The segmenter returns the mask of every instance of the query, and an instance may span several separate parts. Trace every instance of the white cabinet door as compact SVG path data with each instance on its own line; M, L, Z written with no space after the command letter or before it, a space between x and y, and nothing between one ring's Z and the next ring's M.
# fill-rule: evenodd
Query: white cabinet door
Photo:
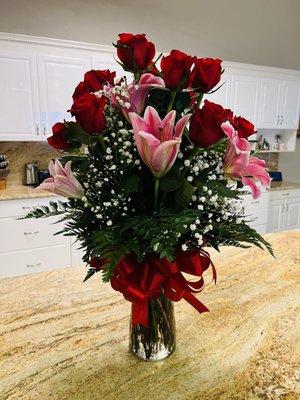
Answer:
M299 125L300 98L300 84L295 81L286 81L283 85L282 107L281 114L280 127L286 129L298 129Z
M51 131L52 126L57 122L62 122L64 119L69 120L74 120L67 111L72 106L72 95L77 84L83 80L85 72L91 69L91 62L90 58L74 58L46 55L40 55L38 59L39 84L41 105L41 115L43 136L46 137L52 134Z
M281 230L284 222L283 219L283 212L285 204L284 200L271 200L269 203L268 211L267 228L267 232L275 232Z
M221 80L217 85L217 87L221 86L218 90L211 94L205 94L203 98L215 103L221 105L225 108L230 108L230 99L231 79L231 75L224 72L222 75Z
M274 128L278 128L280 124L281 107L282 85L282 81L273 79L267 80L263 79L262 82L261 96L260 103L260 117L258 123L258 128L263 128L267 129Z
M299 228L300 208L300 198L290 198L292 199L287 199L285 202L285 210L284 225L283 229L295 229Z
M104 70L109 69L111 72L114 71L116 72L116 78L120 78L124 76L127 78L127 82L130 84L132 82L133 78L133 74L129 72L124 71L120 65L119 65L115 59L116 58L117 60L117 55L110 52L104 53L103 51L102 55L92 57L92 65L93 69L98 70Z
M40 129L38 89L37 84L37 77L36 56L29 54L5 52L1 51L0 54L0 140L39 140Z
M231 87L230 104L233 111L235 115L244 117L250 121L256 126L258 122L258 112L259 100L261 84L260 79L254 77L243 75L233 74L231 82Z

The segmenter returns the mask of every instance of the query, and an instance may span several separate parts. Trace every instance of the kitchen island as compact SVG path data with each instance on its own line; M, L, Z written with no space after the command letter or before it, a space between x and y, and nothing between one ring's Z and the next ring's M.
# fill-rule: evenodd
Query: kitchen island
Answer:
M216 286L210 283L210 275L206 276L207 285L199 297L210 309L210 313L199 314L184 300L175 304L177 327L177 348L174 354L162 362L144 363L128 353L128 331L130 304L123 299L122 295L112 290L109 284L102 284L98 275L83 284L84 268L69 268L20 277L0 280L0 399L43 399L62 400L111 399L118 400L135 399L233 400L258 399L299 399L300 389L297 385L297 371L299 355L299 328L296 324L299 312L300 231L292 231L265 235L274 247L277 259L258 249L243 249L225 248L221 255L211 252L218 271L218 282Z

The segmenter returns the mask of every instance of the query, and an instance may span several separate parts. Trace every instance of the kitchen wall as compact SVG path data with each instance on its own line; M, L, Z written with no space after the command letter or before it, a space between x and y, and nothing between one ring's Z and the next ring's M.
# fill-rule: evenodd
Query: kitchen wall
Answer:
M112 0L8 0L0 0L1 11L0 16L0 31L50 37L105 44L111 44L117 33L126 31L139 32L146 32L157 45L157 50L168 51L174 46L197 55L207 55L231 61L296 69L300 69L300 56L299 49L300 33L299 26L300 4L299 0L192 0L187 1L177 0Z
M298 137L296 143L296 151L291 153L284 153L280 154L278 167L279 171L282 171L284 180L294 182L299 182L300 184L300 137Z
M43 169L48 167L49 162L53 157L57 157L58 152L53 150L47 143L35 142L0 142L0 154L6 154L10 163L10 173L7 180L8 185L15 184L23 184L24 176L24 171L25 163L35 161L37 161L40 169Z

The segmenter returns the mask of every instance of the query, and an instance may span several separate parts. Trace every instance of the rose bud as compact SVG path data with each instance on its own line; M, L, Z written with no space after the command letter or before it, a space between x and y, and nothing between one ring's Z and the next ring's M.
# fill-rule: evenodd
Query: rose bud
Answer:
M91 268L95 269L96 271L100 271L103 267L105 265L108 263L108 260L104 258L96 257L92 257L88 262Z
M75 100L70 110L71 114L75 116L76 120L81 126L86 133L91 134L99 134L105 129L106 125L104 110L106 103L106 98L102 96L103 97L98 97L91 93L86 93Z
M153 43L148 41L145 34L140 34L134 35L130 33L121 33L117 42L117 54L120 60L124 66L126 70L133 71L145 71L149 66L150 68L152 63L155 55L155 47Z
M238 132L238 136L241 138L247 138L255 133L255 127L251 122L240 116L238 117L235 116L235 117L230 121L235 130Z
M193 58L190 56L180 51L176 50L172 50L170 54L162 58L161 63L161 67L163 78L165 82L167 88L171 89L182 89L187 87L188 80L190 72L190 69L193 63Z
M223 129L221 128L221 124L226 121L232 118L232 111L228 109L225 109L220 105L205 100L204 105L201 109L197 108L192 116L190 122L190 126L189 135L190 139L196 146L206 148L214 144L225 136Z
M53 124L52 130L53 134L51 137L47 138L48 143L54 148L58 150L63 150L68 149L72 147L72 145L68 143L66 138L67 128L65 124L60 122L59 122L54 125Z
M194 88L194 89L203 93L207 93L211 91L220 81L221 75L222 70L221 65L222 60L218 59L206 58L197 58L194 62L195 64L190 76L189 83L189 87Z
M84 81L79 83L76 88L73 95L73 100L74 100L86 93L96 92L102 89L104 84L109 83L110 85L114 85L114 80L116 73L109 70L91 70L86 72L84 76Z

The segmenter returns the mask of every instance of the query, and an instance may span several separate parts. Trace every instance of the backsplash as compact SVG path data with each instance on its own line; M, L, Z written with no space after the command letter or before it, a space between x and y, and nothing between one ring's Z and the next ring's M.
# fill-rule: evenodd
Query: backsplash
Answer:
M261 153L257 155L264 160L265 160L267 168L271 171L278 171L279 157L279 153Z
M7 181L8 185L17 184L24 184L24 172L25 164L33 161L37 161L39 168L42 169L47 168L50 160L53 158L58 156L58 152L52 149L47 143L43 142L0 142L0 153L6 154L9 161L10 174L8 176Z

